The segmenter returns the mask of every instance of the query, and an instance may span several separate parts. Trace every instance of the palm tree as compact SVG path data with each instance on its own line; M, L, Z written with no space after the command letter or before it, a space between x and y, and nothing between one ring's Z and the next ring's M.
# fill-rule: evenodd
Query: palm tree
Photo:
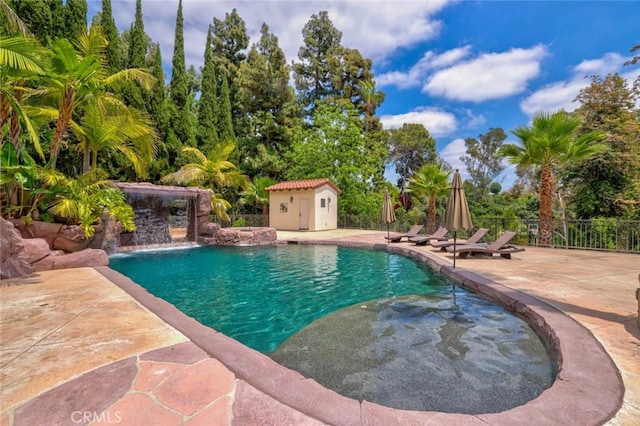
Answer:
M369 81L362 81L358 83L358 84L362 98L365 103L364 111L367 117L369 117L374 114L376 108L384 99L384 93L376 91L375 82Z
M113 93L109 90L116 89L125 82L135 79L148 90L155 81L154 77L146 71L141 69L127 69L108 75L103 57L107 42L99 26L93 25L90 30L89 34L80 38L76 49L67 39L57 39L52 47L51 67L43 77L46 85L39 92L41 104L39 114L54 119L56 123L50 150L50 167L54 168L59 153L60 147L75 113L90 100L97 103L100 107L115 100Z
M248 184L247 189L241 193L242 196L241 203L246 204L250 204L256 206L260 206L263 214L267 214L269 205L269 193L264 189L275 184L275 180L269 177L255 177L253 182Z
M450 171L444 171L439 164L430 163L425 165L420 169L416 173L412 178L409 178L409 184L406 190L408 192L413 192L420 197L429 197L428 219L427 226L427 233L433 233L436 229L436 197L441 196L447 196L450 186L449 181Z
M155 156L156 151L157 133L153 124L147 116L123 105L115 103L104 108L99 108L96 102L90 102L85 108L83 116L78 123L72 120L69 126L80 142L80 147L83 152L83 173L97 170L98 160L97 162L98 153L105 150L121 152L131 162L137 175L141 177L146 177L148 167Z
M40 64L42 61L43 51L35 39L20 35L8 37L0 37L0 129L4 127L6 123L10 123L8 127L9 139L14 145L17 153L21 154L20 135L22 129L26 130L26 134L37 152L44 160L44 154L39 142L39 137L28 113L22 106L23 96L28 90L24 85L26 81L37 78L45 72ZM4 142L4 131L0 136L0 148Z
M161 181L167 183L174 183L192 186L197 185L214 190L212 200L213 212L223 220L228 221L229 217L226 212L231 206L215 189L228 186L235 186L244 189L248 186L248 178L239 171L235 165L227 160L236 147L235 143L227 142L216 145L207 156L198 149L193 147L186 147L181 150L185 154L190 154L195 157L196 162L186 164L179 170L163 177Z
M606 149L606 145L600 143L607 135L599 130L578 136L577 132L581 123L580 119L563 111L553 113L542 112L535 115L531 127L519 127L511 132L520 139L521 145L508 144L503 147L502 154L513 164L522 169L527 169L533 166L540 168L540 196L539 217L540 223L539 244L544 245L550 245L552 240L552 202L554 190L554 168L564 166L590 157Z

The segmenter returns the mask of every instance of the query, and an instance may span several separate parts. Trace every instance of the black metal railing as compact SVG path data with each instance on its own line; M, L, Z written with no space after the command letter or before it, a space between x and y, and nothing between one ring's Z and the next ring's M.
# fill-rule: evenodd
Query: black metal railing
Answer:
M558 248L568 248L598 250L635 253L640 253L640 220L601 219L581 220L570 220L554 219L553 224L553 235L551 246ZM473 217L474 229L467 231L462 230L458 232L458 237L463 238L470 236L476 229L481 227L489 229L485 239L491 241L498 237L503 231L515 231L517 234L513 241L514 243L535 246L539 245L538 237L539 219L528 219L497 217ZM381 221L379 216L339 215L338 220L338 229L360 229L386 231L387 225ZM252 215L232 215L230 221L221 222L216 218L212 218L225 227L230 226L269 226L268 215L256 214ZM389 225L390 232L400 232L408 230L414 223L407 219L400 218ZM443 218L437 218L436 225L441 226L444 222Z

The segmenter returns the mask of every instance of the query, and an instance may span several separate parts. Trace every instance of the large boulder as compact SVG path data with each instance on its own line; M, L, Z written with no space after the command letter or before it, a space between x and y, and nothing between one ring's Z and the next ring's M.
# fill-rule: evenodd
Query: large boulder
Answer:
M110 263L107 253L100 249L85 249L67 254L61 250L51 250L48 241L53 235L57 235L54 239L64 238L62 246L68 248L74 243L80 248L86 241L83 234L78 233L79 227L67 227L57 224L45 224L45 222L34 222L35 226L21 224L22 234L43 236L36 238L23 238L20 231L15 227L13 223L0 217L0 278L5 279L23 276L38 271L82 267L106 266ZM55 230L56 234L52 234Z
M26 239L22 239L22 243L24 247L24 251L19 255L24 259L30 264L33 264L51 255L51 250L46 240L42 238L28 238Z
M33 266L37 271L83 267L108 266L109 260L107 253L103 250L99 249L86 249L81 251L67 254L59 254L55 253L37 262Z
M4 279L27 275L33 272L33 268L28 261L24 259L21 255L24 250L24 246L22 240L20 232L16 229L12 223L0 217L0 279Z
M83 230L81 227L74 225L63 225L53 242L52 248L65 251L66 252L75 252L83 250L87 248L90 242L90 239L86 238Z
M270 228L253 227L249 228L223 228L219 229L211 240L207 239L207 243L213 242L216 245L267 245L274 244L277 238L277 234L275 228Z

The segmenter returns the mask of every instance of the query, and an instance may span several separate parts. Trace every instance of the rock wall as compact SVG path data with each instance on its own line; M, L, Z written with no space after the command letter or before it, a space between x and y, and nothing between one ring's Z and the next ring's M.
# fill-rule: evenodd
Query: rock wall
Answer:
M24 247L20 233L12 223L0 217L0 279L12 278L17 276L28 275L34 271L33 267L22 256L22 252L24 251Z
M277 234L275 228L265 228L261 227L257 228L252 227L250 228L221 228L211 237L202 238L201 243L211 245L266 245L275 244L277 238Z
M28 225L18 221L22 225L20 230L11 222L0 217L0 279L12 278L27 275L34 272L48 270L92 266L106 266L110 263L107 254L103 249L86 248L93 239L85 239L82 231L78 232L79 227L71 227L63 225L40 222L34 222Z

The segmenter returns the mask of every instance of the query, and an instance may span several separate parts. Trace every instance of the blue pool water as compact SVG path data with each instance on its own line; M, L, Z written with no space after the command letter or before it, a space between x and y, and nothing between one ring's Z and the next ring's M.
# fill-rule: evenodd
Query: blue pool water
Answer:
M264 353L271 353L286 339L320 317L344 307L363 301L384 297L414 294L433 294L451 291L451 284L441 276L405 257L384 252L333 246L288 245L261 247L203 247L154 251L142 251L113 255L110 259L110 267L129 277L155 295L175 305L178 309L202 323Z
M474 414L504 411L523 404L534 398L553 383L555 372L554 363L542 341L525 322L503 308L461 288L430 269L405 257L380 251L319 245L287 245L262 247L203 247L119 254L110 257L110 266L131 278L155 295L166 300L191 317L269 356L276 361L347 397L374 402L394 408Z

